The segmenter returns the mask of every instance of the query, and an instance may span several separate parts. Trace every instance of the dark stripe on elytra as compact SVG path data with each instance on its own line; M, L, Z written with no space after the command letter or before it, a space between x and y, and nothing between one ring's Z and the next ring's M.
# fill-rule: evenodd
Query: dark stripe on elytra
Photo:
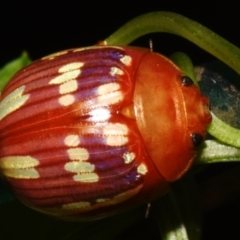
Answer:
M16 191L20 194L24 196L31 195L26 199L34 200L34 204L36 204L40 206L53 207L57 204L66 204L72 202L82 201L93 202L98 199L103 198L111 198L124 192L134 188L143 183L144 177L140 176L139 175L136 170L136 166L127 174L118 178L117 176L109 181L101 180L96 183L92 183L70 182L66 179L67 184L63 184L57 187L55 184L51 184L52 181L55 182L54 179L41 179L38 183L38 179L36 180L17 180L17 184ZM25 188L19 187L21 181L22 181ZM26 188L28 184L31 188ZM64 182L64 176L62 180ZM14 187L15 184L12 182ZM44 185L44 180L46 182Z
M105 62L108 66L111 62L115 67L115 64L125 66L120 60L125 54L125 50L109 47L105 48L99 48L85 50L77 52L74 52L74 49L67 51L69 53L58 56L51 60L47 59L39 60L28 66L22 70L17 74L15 76L7 86L4 92L7 94L15 89L32 81L48 77L50 79L54 77L59 75L58 70L65 65L74 62L81 62L87 65L91 65L92 62L96 63L101 62ZM5 94L2 96L5 97Z

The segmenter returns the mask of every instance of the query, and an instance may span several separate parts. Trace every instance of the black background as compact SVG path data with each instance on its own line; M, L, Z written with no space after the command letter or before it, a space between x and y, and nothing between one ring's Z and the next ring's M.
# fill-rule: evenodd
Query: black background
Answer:
M104 39L129 20L141 14L153 11L170 11L182 14L206 26L236 45L240 47L240 38L239 29L240 25L239 14L239 7L237 1L196 1L161 0L155 1L151 0L145 1L145 0L133 2L120 0L108 1L94 1L88 0L84 1L80 0L76 1L34 1L14 1L1 2L0 11L0 66L19 56L23 50L27 51L33 60L57 51L69 48L79 47L92 45L99 41ZM240 237L237 228L239 221L233 218L239 218L239 204L235 201L207 213L204 217L204 239L236 239ZM152 34L137 40L134 44L148 47L150 38L152 39L154 50L162 53L168 55L175 51L184 51L192 58L195 64L201 63L212 60L212 57L192 44L187 41L169 34ZM36 235L30 239L39 239ZM144 237L138 239L153 239ZM11 213L14 214L14 207ZM139 227L133 230L138 231ZM0 235L2 230L0 225ZM144 224L140 227L144 228Z
M130 1L122 1L118 0L110 1L94 1L90 0L84 1L80 0L76 1L69 0L56 2L48 1L11 1L1 2L0 11L0 24L1 28L0 37L0 66L19 55L24 49L28 52L32 59L36 59L48 54L65 49L69 48L93 45L100 40L104 39L129 20L141 14L153 11L169 11L176 12L201 23L227 39L231 42L237 45L240 43L239 24L239 10L237 2L231 1L210 1L206 2L200 1L177 1L169 0L161 1L145 0L135 4ZM194 48L192 44L178 37L175 38L169 34L152 34L135 43L136 44L141 43L145 48L149 46L148 40L151 38L153 41L154 50L168 55L177 50L186 51L197 63L206 61L206 57L202 51Z

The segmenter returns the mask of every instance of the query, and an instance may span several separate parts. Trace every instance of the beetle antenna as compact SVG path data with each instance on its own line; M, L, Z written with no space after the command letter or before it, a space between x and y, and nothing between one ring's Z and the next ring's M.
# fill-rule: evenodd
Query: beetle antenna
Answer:
M151 52L153 52L153 43L152 39L149 39L149 47Z
M151 203L148 203L147 206L145 214L145 218L148 218L149 216L151 205Z

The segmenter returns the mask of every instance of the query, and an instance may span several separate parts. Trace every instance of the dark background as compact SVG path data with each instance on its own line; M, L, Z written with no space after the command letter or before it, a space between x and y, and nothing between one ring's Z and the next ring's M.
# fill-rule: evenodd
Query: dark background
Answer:
M33 60L57 51L70 48L93 45L100 40L104 39L129 20L141 14L153 11L170 11L182 14L206 26L236 45L240 47L240 38L239 29L240 25L239 14L239 7L237 1L198 1L160 0L156 1L150 0L135 4L130 1L117 0L111 1L96 1L88 0L84 1L80 0L76 1L47 1L34 1L14 1L1 2L0 13L0 66L19 56L23 50L27 51ZM238 232L239 220L233 220L239 218L240 208L237 200L232 200L215 207L213 202L211 207L205 209L203 226L204 232L204 240L209 239L236 239L240 237ZM176 51L184 51L192 58L195 64L199 64L213 59L214 58L187 41L169 34L151 34L138 40L133 44L148 47L150 38L152 39L154 50L162 53L168 55ZM8 232L12 237L17 224L25 224L22 221L25 208L19 211L19 206L14 205L9 212L12 216L7 219L9 227ZM200 188L203 194L205 194L204 187L210 187L205 179ZM208 177L216 173L216 168L211 167L207 173ZM220 167L220 179L223 179L224 171ZM140 227L136 227L133 231L139 231L140 228L144 228L144 222ZM0 235L2 231L1 226L5 228L6 224L0 224ZM143 232L142 237L137 239L153 239L150 237L144 238ZM28 239L40 239L36 235ZM26 210L26 217L31 216ZM232 181L239 180L236 176ZM232 176L229 172L226 177ZM126 234L123 239L127 239ZM14 216L16 210L16 219ZM5 220L1 218L0 222ZM12 223L16 224L11 227ZM146 235L150 234L151 230ZM235 174L238 175L239 171Z
M1 28L0 37L0 66L19 55L24 49L28 52L32 59L36 59L48 54L65 49L69 48L93 45L98 41L104 39L129 20L141 14L153 11L169 11L176 12L201 23L227 39L234 44L240 45L239 23L239 7L237 1L199 1L157 0L139 1L135 4L130 1L117 0L109 1L102 1L82 0L74 1L70 0L66 1L38 1L11 1L1 2L0 11L0 24ZM135 43L136 44L140 43L147 48L149 45L148 41L150 37L153 41L154 50L168 55L177 50L185 51L197 62L206 62L206 57L203 52L185 40L183 40L179 37L174 37L169 34L152 34Z

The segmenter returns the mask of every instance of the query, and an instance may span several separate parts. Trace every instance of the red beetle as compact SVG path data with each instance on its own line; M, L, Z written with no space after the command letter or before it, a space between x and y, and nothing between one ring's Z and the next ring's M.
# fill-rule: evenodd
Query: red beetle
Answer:
M90 220L105 217L129 208L133 205L146 203L164 194L168 189L169 183L178 179L189 169L196 153L195 147L199 144L205 135L205 129L211 120L208 108L208 100L182 71L168 59L147 49L127 47L96 46L92 47L66 50L43 58L26 67L14 76L2 92L0 104L0 165L1 173L12 188L19 199L27 205L39 211L65 219L82 220Z

